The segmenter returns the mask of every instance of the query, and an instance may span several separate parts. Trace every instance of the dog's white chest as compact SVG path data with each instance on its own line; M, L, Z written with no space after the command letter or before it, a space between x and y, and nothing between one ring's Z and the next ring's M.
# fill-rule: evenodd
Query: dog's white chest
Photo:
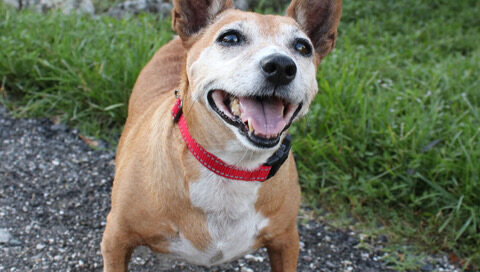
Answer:
M207 217L207 223L211 238L211 242L206 251L200 251L195 248L190 241L186 239L180 234L180 239L172 242L169 249L172 254L192 263L208 266L219 264L242 256L250 251L260 230L268 224L268 219L257 212L254 206L257 199L257 195L260 184L256 183L240 181L228 181L222 180L213 173L204 173L204 178L190 185L190 200L193 205L203 210Z

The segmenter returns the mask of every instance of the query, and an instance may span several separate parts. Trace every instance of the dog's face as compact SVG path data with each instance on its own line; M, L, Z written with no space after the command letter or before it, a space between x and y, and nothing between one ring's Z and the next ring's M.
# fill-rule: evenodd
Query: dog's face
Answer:
M233 131L239 141L249 148L268 148L275 147L286 129L295 118L305 113L317 90L316 73L312 43L308 37L291 18L276 16L268 16L229 10L220 15L216 22L207 28L199 41L192 46L187 58L187 73L194 100L203 103Z
M210 19L201 30L197 30L196 34L182 37L183 32L179 33L189 47L186 65L186 71L193 101L201 103L229 129L234 133L237 139L246 147L253 150L277 148L287 129L294 120L304 115L318 90L316 78L316 68L324 52L318 52L318 38L313 40L308 28L301 25L309 23L308 10L303 10L302 4L310 1L295 1L288 11L294 15L288 17L258 14L229 9L230 1L213 1L207 9L208 13L215 12L215 16ZM324 1L334 5L335 1ZM333 8L325 4L321 7ZM323 1L312 1L316 4ZM329 41L323 41L322 46ZM174 17L174 27L176 22Z

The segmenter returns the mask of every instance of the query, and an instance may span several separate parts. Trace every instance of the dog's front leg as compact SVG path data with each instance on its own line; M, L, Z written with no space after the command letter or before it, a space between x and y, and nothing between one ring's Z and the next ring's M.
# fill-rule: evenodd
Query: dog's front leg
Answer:
M270 261L271 269L272 272L293 272L297 271L297 264L299 252L299 239L297 227L293 227L293 228L278 236L266 245Z
M103 258L104 272L123 272L128 271L128 264L131 256L135 247L135 246L129 235L120 231L118 226L107 220L107 225L102 239L101 246L101 250Z

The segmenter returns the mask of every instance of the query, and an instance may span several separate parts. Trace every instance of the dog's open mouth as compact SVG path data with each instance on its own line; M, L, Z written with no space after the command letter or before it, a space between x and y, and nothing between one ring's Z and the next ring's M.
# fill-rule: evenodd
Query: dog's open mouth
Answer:
M208 93L208 101L213 110L224 120L228 123L236 127L254 144L259 147L268 148L273 147L278 144L281 135L289 126L301 108L303 104L293 104L281 98L274 96L237 97L222 90L213 90Z

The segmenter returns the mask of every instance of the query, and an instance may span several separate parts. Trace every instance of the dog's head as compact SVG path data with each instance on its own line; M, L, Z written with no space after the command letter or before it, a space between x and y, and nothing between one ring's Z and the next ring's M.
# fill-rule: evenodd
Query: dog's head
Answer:
M321 61L335 46L338 25L341 13L341 0L293 0L287 11L287 16L262 15L232 9L232 0L174 0L173 25L188 50L186 58L186 74L189 92L192 100L203 105L209 113L231 131L246 148L253 150L275 149L279 144L287 129L294 120L304 115L318 90L316 75L317 67Z

